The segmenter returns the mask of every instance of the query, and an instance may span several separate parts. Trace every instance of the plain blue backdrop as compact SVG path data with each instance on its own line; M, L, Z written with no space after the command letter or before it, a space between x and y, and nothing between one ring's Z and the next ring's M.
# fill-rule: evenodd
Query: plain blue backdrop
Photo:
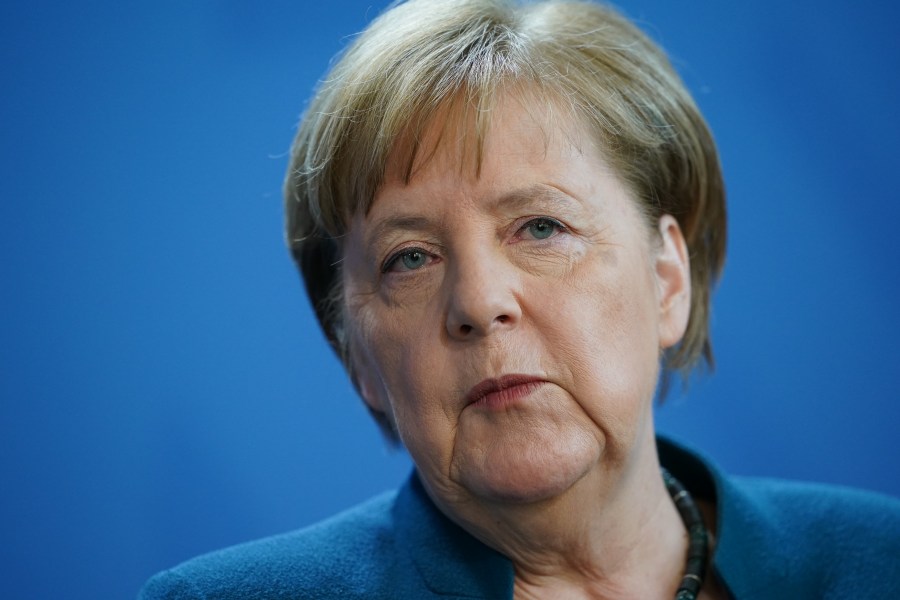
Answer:
M400 482L410 468L406 456L387 450L317 329L282 240L280 185L297 117L331 57L387 3L362 0L324 3L221 1L131 3L5 2L0 9L0 175L0 496L4 598L131 598L149 575L195 554L310 523ZM719 368L659 410L658 427L701 448L734 473L796 478L859 486L900 496L898 259L900 55L897 4L877 2L747 2L632 0L620 5L668 49L718 137L729 191L731 232L728 265L714 304L713 330Z

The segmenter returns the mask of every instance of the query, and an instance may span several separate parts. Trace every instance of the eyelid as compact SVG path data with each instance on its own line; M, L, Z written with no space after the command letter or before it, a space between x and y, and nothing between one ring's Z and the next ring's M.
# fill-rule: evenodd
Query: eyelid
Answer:
M400 248L388 255L388 257L384 260L379 269L381 274L386 274L390 272L392 268L403 255L410 252L419 252L431 259L437 258L434 253L431 252L419 245L412 245Z
M516 235L518 236L530 226L537 222L545 221L554 225L558 231L551 237L555 237L557 233L569 232L572 230L560 220L556 218L544 215L538 215L536 216L530 216L518 221L521 224L516 227Z

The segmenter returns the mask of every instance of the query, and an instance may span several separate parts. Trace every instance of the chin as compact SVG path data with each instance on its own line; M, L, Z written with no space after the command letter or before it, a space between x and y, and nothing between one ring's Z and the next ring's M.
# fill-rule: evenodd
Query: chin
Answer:
M539 440L527 440L532 443L518 444L505 447L494 447L485 452L471 453L464 452L454 464L453 472L458 483L472 495L485 501L509 504L526 504L546 501L562 495L586 475L598 462L600 453L595 444L587 444L582 440L571 440L566 444L542 445Z

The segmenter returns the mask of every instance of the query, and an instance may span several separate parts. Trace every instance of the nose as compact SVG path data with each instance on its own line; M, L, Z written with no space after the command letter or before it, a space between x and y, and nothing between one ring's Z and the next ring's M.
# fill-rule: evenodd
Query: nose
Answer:
M492 255L488 252L480 252L466 259L458 258L453 266L448 287L449 300L445 328L452 339L467 340L487 336L495 332L515 327L521 319L521 309L518 292L519 279L515 267L504 260L503 256Z

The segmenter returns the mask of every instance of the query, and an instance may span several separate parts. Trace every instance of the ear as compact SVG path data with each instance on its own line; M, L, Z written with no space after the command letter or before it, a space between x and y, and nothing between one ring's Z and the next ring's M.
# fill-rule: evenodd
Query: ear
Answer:
M664 349L675 345L681 340L686 330L690 313L691 299L691 273L687 245L677 220L670 215L666 214L660 218L658 226L660 243L655 261L655 272L659 294L659 332L660 348Z

